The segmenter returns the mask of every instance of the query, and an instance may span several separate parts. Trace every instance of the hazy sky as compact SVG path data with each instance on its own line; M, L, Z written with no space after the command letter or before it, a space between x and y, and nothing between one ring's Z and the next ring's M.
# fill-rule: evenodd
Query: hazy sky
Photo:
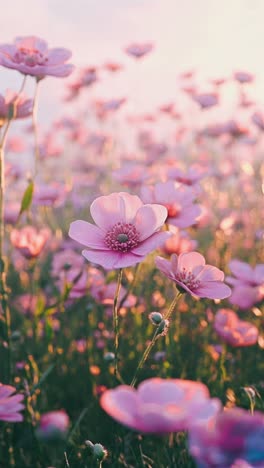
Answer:
M234 69L244 69L257 74L257 78L254 93L264 101L264 77L262 44L263 40L264 0L65 0L0 0L2 14L1 29L1 42L12 42L17 35L36 35L47 40L51 47L61 46L71 49L73 54L72 62L78 66L101 65L107 58L124 63L125 69L115 81L102 81L93 91L96 96L118 97L137 92L145 107L171 99L176 99L176 85L177 75L184 70L194 68L198 70L201 77L208 78L230 75ZM42 87L42 119L51 110L54 114L58 101L58 94L63 96L61 79L48 78ZM138 64L124 54L122 48L132 41L154 41L156 45L155 52L147 57L142 63ZM18 89L21 77L18 73L0 69L0 93L8 87Z

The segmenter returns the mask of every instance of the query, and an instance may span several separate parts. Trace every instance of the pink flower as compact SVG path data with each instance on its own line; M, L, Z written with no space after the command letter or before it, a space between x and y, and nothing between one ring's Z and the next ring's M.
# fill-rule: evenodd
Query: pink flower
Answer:
M240 308L245 309L249 308L264 298L264 264L257 264L254 269L246 263L239 260L234 259L229 263L229 267L231 271L235 277L227 277L226 279L228 283L235 287L229 300L232 304L238 305Z
M192 97L193 100L198 104L199 104L202 109L205 109L210 108L218 104L219 102L219 97L217 93L203 93L201 94L194 94Z
M96 225L91 224L85 221L79 220L73 222L70 227L69 236L73 239L89 248L90 249L82 252L86 259L102 266L106 269L115 269L130 266L142 261L148 253L154 250L165 241L170 234L166 232L158 232L163 225L167 215L167 210L163 206L154 204L144 205L140 198L125 192L120 192L97 198L91 205L90 211Z
M29 259L37 257L42 251L47 241L50 236L50 230L45 228L38 231L33 226L27 226L19 230L15 229L12 230L10 239L13 246L16 247L25 258Z
M217 399L210 399L209 392L206 386L199 382L177 379L171 379L151 378L141 383L137 390L127 385L122 385L112 390L106 390L103 394L100 401L101 406L109 415L122 424L140 432L162 434L185 430L197 423L207 424L221 408L221 402Z
M0 95L0 126L7 120L11 118L15 118L17 119L22 118L26 118L32 114L33 104L33 99L28 99L22 94L19 95L11 90L7 90L5 96Z
M17 37L14 42L14 44L4 44L0 45L0 65L9 68L14 69L22 73L22 74L34 76L40 80L46 76L65 77L69 76L73 70L73 65L64 63L71 58L71 53L69 50L62 48L58 48L48 49L48 44L43 40L34 36L29 36L25 37Z
M172 225L169 230L174 234L169 238L167 239L165 243L162 247L162 249L167 255L176 254L178 255L182 253L187 252L193 251L193 249L197 248L198 242L195 240L190 239L186 231L177 231L176 227L174 230Z
M19 422L23 420L23 416L19 413L25 406L20 402L24 399L24 395L18 394L12 395L16 390L13 386L5 385L0 383L0 420L10 422Z
M242 71L235 71L233 75L234 79L240 83L249 83L253 82L255 78L254 75L248 72Z
M187 169L189 170L184 171L181 169L177 167L173 167L168 169L167 174L168 178L171 179L188 186L194 186L207 174L201 168L197 168L194 166Z
M62 439L66 436L69 426L70 422L67 413L63 410L56 410L58 411L53 411L43 414L40 419L40 423L37 432L38 437L43 440L47 440Z
M104 284L91 284L90 292L92 297L97 301L103 305L113 305L114 301L115 291L116 291L117 283L115 282L111 282L107 284L103 283ZM124 302L123 307L133 307L136 302L136 297L130 293L127 298ZM119 296L119 304L126 295L127 291L123 286L121 286Z
M258 340L258 328L249 322L240 320L236 313L229 309L221 309L216 313L214 324L214 328L218 335L226 342L232 346L236 347L245 346L250 346L256 344Z
M192 189L178 184L172 181L157 183L155 186L143 187L141 194L143 200L147 203L158 203L166 207L168 211L167 223L180 228L185 228L195 224L196 221L201 213L199 205L193 203L195 195Z
M261 412L256 412L252 416L248 411L238 408L235 408L221 412L210 426L197 426L191 428L189 442L190 451L192 455L201 467L206 468L230 468L235 466L241 468L246 466L263 468L264 464L264 447L263 443L264 425L264 416ZM249 465L242 464L245 462L251 463ZM238 464L238 460L244 462Z
M206 265L204 257L199 252L189 252L187 253L183 253L178 256L174 254L171 257L171 262L161 257L156 257L156 265L165 275L173 281L181 288L188 292L192 295L204 298L204 297L212 299L223 299L230 296L231 292L230 288L225 284L223 283L224 277L224 273L216 267L210 265Z
M150 42L145 42L147 43L132 43L128 46L125 48L125 52L129 55L135 57L133 58L139 59L143 57L152 51L154 47L154 44Z

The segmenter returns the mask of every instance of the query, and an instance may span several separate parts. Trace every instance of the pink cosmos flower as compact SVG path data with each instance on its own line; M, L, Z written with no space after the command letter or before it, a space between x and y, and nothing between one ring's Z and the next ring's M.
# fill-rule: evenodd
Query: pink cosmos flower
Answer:
M27 226L19 230L15 229L12 230L10 239L13 246L18 249L21 254L26 258L29 259L37 257L42 251L45 245L51 234L49 229L44 228L39 231L35 228L31 226Z
M173 179L173 180L188 186L195 186L201 179L205 177L206 173L200 168L193 166L191 166L188 170L184 171L181 168L177 167L168 168L167 175L168 179Z
M218 335L226 342L232 346L237 347L246 346L250 346L256 344L258 340L259 333L257 327L249 322L240 320L236 313L229 309L219 309L215 317L214 328Z
M48 45L46 41L34 36L28 36L26 37L17 37L14 42L14 44L4 44L0 45L0 65L1 65L7 68L15 69L25 75L35 76L39 80L46 76L65 77L69 76L73 70L73 65L64 63L69 60L72 54L69 50L62 48L58 48L48 49Z
M112 282L107 284L103 283L104 284L91 284L90 291L92 297L97 301L103 305L112 306L114 302L115 293L117 285L117 282ZM130 293L127 298L124 302L123 307L133 307L136 303L136 297ZM128 291L121 285L118 301L122 301Z
M261 412L256 412L252 416L248 411L238 408L234 408L222 412L216 416L210 427L201 425L191 428L189 440L189 447L192 455L200 466L204 468L229 468L233 467L240 468L248 466L253 467L263 468L264 464L264 447L263 443L264 425L264 416ZM249 465L243 463L248 461Z
M229 267L231 271L235 277L227 277L226 281L234 287L232 294L229 300L232 304L238 305L240 308L245 309L252 307L256 303L264 298L264 264L257 264L254 269L248 264L239 260L234 259L229 263Z
M229 297L231 293L230 287L223 283L224 277L224 273L216 267L210 265L206 265L204 257L199 252L187 252L179 255L173 254L171 257L171 262L161 257L156 257L156 264L159 269L179 287L190 293L191 295L203 298L218 299L223 299Z
M13 386L5 385L0 383L0 420L10 422L19 422L23 420L23 416L19 413L25 407L21 402L24 398L23 394L18 394L12 395L17 391Z
M162 246L162 250L168 255L175 254L179 255L179 254L192 251L197 248L198 243L196 240L190 239L187 232L185 231L178 231L176 227L175 229L172 225L170 228L170 232L172 232L172 236L166 240L165 244Z
M127 385L122 385L114 389L105 391L102 396L100 402L101 406L109 415L122 424L140 432L163 434L171 432L181 431L189 429L194 424L208 424L210 421L221 408L221 402L217 399L210 399L209 391L205 385L199 382L177 379L171 379L151 378L141 383L137 390Z
M102 266L106 269L115 269L130 266L142 261L148 253L154 250L166 240L170 234L166 232L158 232L163 225L167 215L167 210L163 206L155 204L151 204L144 205L140 198L125 192L120 192L97 198L91 205L90 211L96 225L81 220L75 221L70 225L69 236L73 239L89 248L90 249L82 252L86 259Z
M19 95L11 90L7 90L5 96L0 95L0 126L8 119L12 117L17 119L22 118L26 118L32 114L33 104L33 99L28 99L22 94ZM15 107L14 105L15 102Z
M235 71L233 75L234 79L240 83L249 83L253 82L255 78L254 75L248 72L242 71Z
M168 211L167 223L180 228L185 228L195 224L196 221L201 213L199 205L192 203L195 199L195 195L192 189L171 181L157 183L155 186L146 186L142 188L141 195L143 200L147 203L158 203L166 207Z
M207 109L212 107L218 104L219 102L219 97L217 93L203 93L201 94L194 94L192 97L192 98L196 103L200 105L201 109Z
M69 418L67 414L64 410L56 410L58 411L53 411L46 413L41 416L39 426L37 430L37 434L40 439L45 440L51 440L60 438L64 438L68 430L70 422Z
M135 57L133 58L139 59L143 57L152 51L154 47L154 44L150 42L145 42L147 43L132 43L128 46L125 48L125 52L129 55Z

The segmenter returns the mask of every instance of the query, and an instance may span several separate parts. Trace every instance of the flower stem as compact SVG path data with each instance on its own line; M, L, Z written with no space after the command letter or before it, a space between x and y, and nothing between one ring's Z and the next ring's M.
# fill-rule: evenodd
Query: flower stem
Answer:
M115 348L115 361L114 372L116 377L119 378L118 363L118 358L119 338L119 330L118 309L118 300L121 287L122 274L122 270L121 268L118 272L117 284L116 289L114 300L113 309L113 323L115 338L114 344Z
M3 255L3 247L5 230L4 223L4 216L5 184L5 162L4 151L9 128L10 128L11 122L16 116L16 106L20 95L24 88L26 80L26 75L25 75L22 82L21 87L17 95L17 97L12 104L12 108L4 129L0 143L0 300L3 312L5 323L5 331L4 346L6 350L4 361L6 364L3 378L1 379L3 383L10 383L11 365L10 343L11 327L11 319L7 301L8 293L6 282L7 271Z
M130 385L132 387L134 387L137 381L139 373L147 359L151 351L154 346L156 341L161 334L162 336L162 333L160 329L160 327L157 327L149 344L145 350L141 359L138 365L133 378ZM182 294L183 293L179 292L173 300L167 312L164 317L164 320L169 320L169 319L173 312L178 301Z
M38 169L38 163L40 155L39 146L39 137L37 119L38 104L39 96L39 86L40 80L36 80L35 92L33 101L32 122L34 133L34 141L35 139L34 148L34 165L35 163L34 172L34 178L36 177Z

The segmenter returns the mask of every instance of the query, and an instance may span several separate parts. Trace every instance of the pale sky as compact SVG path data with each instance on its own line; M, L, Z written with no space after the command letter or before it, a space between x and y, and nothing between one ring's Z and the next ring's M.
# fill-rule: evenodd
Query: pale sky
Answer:
M246 70L256 74L257 78L253 91L263 105L264 101L264 74L262 45L263 41L264 0L64 0L0 0L2 14L1 29L1 43L12 42L16 36L35 35L47 40L50 47L67 47L74 53L71 62L78 66L101 65L108 59L120 62L125 66L125 70L116 78L110 81L104 80L93 89L94 97L118 97L137 93L137 98L148 110L169 100L177 100L177 75L182 71L194 68L198 71L204 89L203 80L220 76L230 76L235 69ZM40 118L44 120L59 109L58 95L63 96L63 80L49 77L42 85ZM136 63L123 53L123 49L130 41L154 41L156 50L140 63ZM22 77L17 72L0 69L0 93L7 88L18 89Z

